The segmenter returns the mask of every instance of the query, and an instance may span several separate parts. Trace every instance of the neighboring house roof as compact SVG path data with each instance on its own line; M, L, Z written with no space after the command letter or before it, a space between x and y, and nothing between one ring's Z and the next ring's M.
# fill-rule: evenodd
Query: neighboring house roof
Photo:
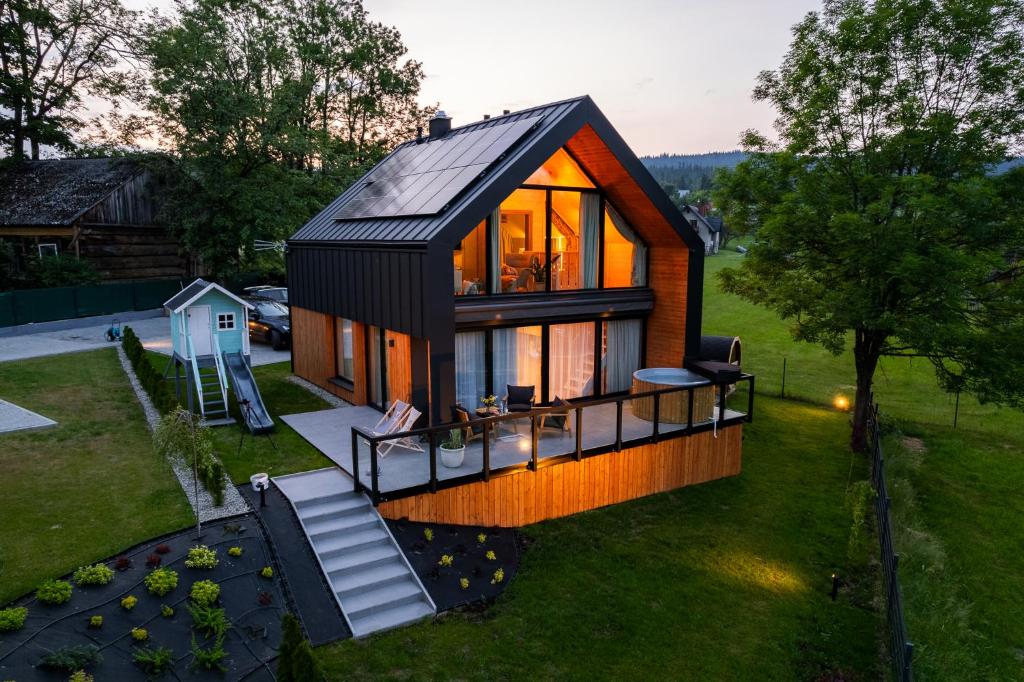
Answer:
M587 126L593 131L673 229L692 248L703 248L699 239L666 194L587 95L484 120L455 128L439 139L410 140L399 147L295 233L288 242L293 245L326 243L375 244L425 244L439 238L456 243L561 147ZM629 211L627 206L617 206L623 214Z
M714 232L721 232L724 225L723 217L719 216L706 216L706 220Z
M174 313L179 313L187 307L199 299L209 291L216 290L227 296L246 308L253 308L251 304L230 292L216 283L207 282L198 278L173 297L164 303L164 307Z
M683 207L683 211L687 219L695 220L706 229L710 232L716 232L719 230L714 226L713 226L709 217L702 215L697 207L688 204Z
M115 189L142 172L137 162L127 159L62 159L52 160L25 161L13 164L0 170L0 225L69 225L87 211L101 202Z

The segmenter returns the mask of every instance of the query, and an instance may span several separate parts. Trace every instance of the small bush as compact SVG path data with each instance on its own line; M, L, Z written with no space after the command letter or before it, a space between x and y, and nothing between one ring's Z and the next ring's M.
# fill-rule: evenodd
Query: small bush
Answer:
M68 682L94 682L94 677L90 674L83 670L78 670L71 674L69 678Z
M191 652L193 656L193 660L192 667L198 667L208 670L216 670L226 673L227 669L222 662L226 654L223 648L223 637L219 637L210 648L203 648L199 647L193 634Z
M149 361L143 346L131 327L125 326L122 332L122 346L143 388L149 396L157 410L162 414L172 411L177 407L177 400L171 392L167 382L163 378L160 372L155 369Z
M129 569L132 565L132 560L126 556L121 556L116 559L114 568L118 571L124 571Z
M0 632L6 632L15 631L23 627L27 617L28 609L24 607L13 607L0 610Z
M215 582L207 580L195 582L192 586L190 596L194 603L199 605L206 606L214 604L219 598L220 587Z
M114 573L112 569L101 563L80 567L74 572L73 577L74 582L79 586L100 585L106 585L113 579Z
M147 568L156 568L160 566L162 562L162 557L158 554L152 553L147 556L146 563Z
M494 573L490 584L497 584L503 582L504 578L504 572L502 568L498 568Z
M102 628L103 623L104 619L102 615L94 615L89 618L89 627L93 629L98 629Z
M425 538L427 542L431 542L434 536L434 534L431 528L425 528L423 532Z
M235 546L230 548L229 548L227 552L230 556L234 557L238 557L242 556L243 552L243 547Z
M169 606L165 605L161 605L161 615L165 618L170 618L174 616L175 612L173 608Z
M72 592L72 585L66 581L60 580L48 580L43 583L37 588L36 595L37 600L44 604L57 605L65 603L71 598Z
M146 576L145 583L148 590L151 594L162 597L166 595L176 587L178 583L178 574L173 570L166 568L158 568Z
M208 605L195 604L187 606L193 620L194 629L202 633L207 637L223 637L230 625L223 608L218 608Z
M211 569L216 567L219 563L216 550L211 549L205 545L201 545L190 548L188 556L185 562L186 567L200 569Z
M268 579L272 579L274 574L272 567L266 566L261 569L260 573L261 577Z
M131 611L136 605L138 600L134 595L129 595L123 598L122 598L120 603L123 609Z
M170 669L173 664L173 652L171 649L162 647L155 649L146 647L137 650L133 656L133 660L147 675L154 676L158 676Z
M488 550L485 555L487 559L491 561L495 561L496 559L496 555L494 551L492 550Z
M452 566L453 562L453 555L443 554L440 559L438 563L439 566L443 566L448 567Z
M482 533L478 533L477 540L478 544L483 544L485 543L487 538L486 534Z
M271 593L264 591L260 591L257 598L258 603L262 606L268 606L273 602L273 597Z
M470 584L468 579L464 577L460 578L459 582L462 589L464 590L468 589L469 585Z
M154 549L155 553L161 555L169 553L171 550L170 546L166 544L158 544Z
M148 631L145 629L140 627L138 628L133 628L131 631L131 635L134 640L138 642L146 641L148 638Z
M42 656L37 664L39 668L69 672L81 671L88 667L96 665L102 661L98 646L90 645L67 646Z

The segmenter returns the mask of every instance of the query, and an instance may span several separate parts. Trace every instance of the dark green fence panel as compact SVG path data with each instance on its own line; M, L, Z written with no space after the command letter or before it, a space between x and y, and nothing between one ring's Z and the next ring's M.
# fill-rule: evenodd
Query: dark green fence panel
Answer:
M133 282L124 282L77 287L76 294L77 317L85 317L127 311L135 309L133 301Z
M75 300L75 287L58 287L57 288L26 290L19 290L14 292L14 302L15 324L23 324L31 322L43 322L77 317L77 312Z
M14 300L13 292L0 292L0 327L11 326L15 325Z
M176 280L157 280L134 282L135 310L144 310L162 307L165 302L180 291L184 282Z

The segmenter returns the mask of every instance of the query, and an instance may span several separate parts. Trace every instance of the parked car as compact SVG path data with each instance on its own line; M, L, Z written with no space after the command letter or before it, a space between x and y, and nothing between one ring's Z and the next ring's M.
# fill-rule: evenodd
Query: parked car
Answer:
M268 285L259 285L245 288L244 291L245 295L268 299L282 304L288 306L288 289L285 287L280 287Z
M289 347L291 338L289 312L285 306L277 302L257 296L245 296L244 299L254 307L249 312L249 334L250 340L269 344L276 350L282 350Z

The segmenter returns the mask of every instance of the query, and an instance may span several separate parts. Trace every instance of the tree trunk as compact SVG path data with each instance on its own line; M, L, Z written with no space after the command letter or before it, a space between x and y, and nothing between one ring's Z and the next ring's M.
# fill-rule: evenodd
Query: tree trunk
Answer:
M873 376L887 335L877 331L858 328L855 332L855 344L854 353L856 373L856 388L851 439L851 449L857 452L866 452L868 448L867 436L869 415L871 405Z
M18 101L13 108L13 133L12 156L16 159L20 159L24 158L24 131L22 105Z

